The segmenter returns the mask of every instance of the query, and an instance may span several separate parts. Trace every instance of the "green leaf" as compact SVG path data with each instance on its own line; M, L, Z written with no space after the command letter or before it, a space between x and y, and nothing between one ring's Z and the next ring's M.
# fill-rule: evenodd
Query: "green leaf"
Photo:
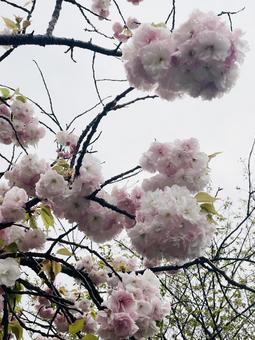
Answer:
M17 245L14 241L13 243L9 244L6 248L7 251L13 253L17 253L18 249Z
M10 294L9 297L9 302L12 308L15 309L20 302L21 302L22 296L21 294ZM19 283L16 280L14 288L15 291L21 291L23 290L23 286Z
M62 167L67 169L71 168L70 167L67 161L62 159L61 159L59 160L58 160L57 164Z
M196 199L198 203L213 203L218 199L214 197L213 197L207 193L205 192L200 192L195 195L195 199Z
M16 23L13 21L7 18L3 17L2 17L5 24L7 28L12 29L10 30L15 30L16 32L17 28L17 23Z
M209 155L208 154L209 162L218 155L223 153L221 152L217 152Z
M22 22L23 18L19 16L15 16L15 20L17 24L20 24Z
M68 250L68 249L63 247L63 248L58 249L56 253L62 255L67 256L71 256L74 254Z
M20 101L24 103L26 103L26 97L22 95L17 95L16 98L16 100Z
M218 214L214 206L212 205L214 204L208 203L204 203L200 205L201 209L209 213L214 215L218 215Z
M29 224L30 228L35 229L39 228L38 227L36 220L37 219L33 216L32 215L29 219Z
M54 170L60 175L64 177L71 175L71 170L69 164L65 160L61 159L51 168Z
M204 203L200 205L201 209L210 214L215 215L224 219L224 217L216 211L216 210L213 204L211 203Z
M19 322L15 320L16 321L11 321L8 326L10 332L14 334L15 335L17 340L22 340L23 338L23 329L19 323Z
M41 205L40 210L40 215L42 219L44 225L47 231L50 228L48 227L54 226L54 218L49 207L45 205Z
M57 274L61 272L62 268L62 267L61 263L54 261L52 261L52 271L55 277L56 277Z
M22 28L25 29L29 26L31 25L30 21L26 20L24 20L22 24Z
M79 319L77 320L73 323L69 325L69 333L73 335L76 334L83 329L85 321L85 319Z
M23 289L23 285L20 283L16 281L15 284L15 290L20 291L24 290ZM16 296L16 303L20 303L22 298L22 296L23 295L19 294L14 295Z
M5 88L0 88L0 90L2 93L4 97L5 98L9 98L10 97L10 93L9 89Z
M55 261L47 260L43 260L42 263L42 270L49 275L49 276L53 281L59 272L60 273L62 269L62 267L61 263Z
M217 226L217 223L213 218L211 214L208 214L207 217L208 222L211 224L216 224Z
M83 335L82 340L98 340L98 337L92 334L88 334L84 336Z
M30 228L35 229L39 228L38 227L36 220L36 217L33 215L29 213L25 213L25 221L29 223Z

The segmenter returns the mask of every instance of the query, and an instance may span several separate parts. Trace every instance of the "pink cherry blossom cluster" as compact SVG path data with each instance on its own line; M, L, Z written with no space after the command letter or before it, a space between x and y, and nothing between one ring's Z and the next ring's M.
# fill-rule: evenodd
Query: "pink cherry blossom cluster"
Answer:
M158 279L150 270L146 270L143 274L127 273L120 273L121 280L116 281L114 287L108 290L108 297L102 305L104 309L98 312L96 318L94 316L91 301L85 298L85 294L79 291L79 297L75 293L75 289L70 292L66 291L65 298L74 304L74 310L72 313L76 320L85 319L84 325L81 331L85 333L97 334L101 339L116 340L125 339L132 336L136 339L141 339L153 336L158 330L156 322L161 320L170 311L170 304L163 301L160 294L160 284ZM38 315L45 320L50 320L54 319L54 325L61 334L68 332L69 326L69 322L60 310L56 315L56 306L46 297L42 296L38 298L35 308ZM81 268L77 268L77 270L81 269L90 268L93 264L90 259L87 257L80 261ZM49 288L45 288L45 293L52 295L52 291Z
M76 135L72 133L68 133L67 131L61 131L56 134L56 140L59 145L59 147L57 151L60 158L69 159L74 153L76 149L76 145L79 137Z
M158 189L154 191L145 192L141 199L141 206L136 212L136 217L137 223L133 228L128 230L128 234L135 249L141 254L151 260L157 259L161 260L162 258L182 260L191 259L200 256L201 252L210 241L213 235L215 227L208 222L205 214L203 214L195 198L191 196L190 192L187 188L174 185L171 187L166 187L162 190Z
M4 185L1 185L0 190L0 223L16 222L21 220L24 218L25 210L25 203L27 202L28 198L27 194L25 190L14 186L11 189Z
M136 29L140 24L136 18L130 17L127 20L127 21L126 25L122 25L122 24L118 22L114 23L113 27L114 37L121 42L126 42L132 35L132 34L131 30Z
M157 332L157 328L156 321L160 321L168 313L170 308L169 304L164 303L160 295L160 285L158 279L150 270L146 270L143 275L136 275L134 272L130 273L121 274L122 280L115 289L109 292L109 298L102 304L108 308L102 311L99 311L96 318L99 326L97 333L102 339L109 340L116 340L128 338L132 336L136 339L141 339L151 337Z
M39 229L33 229L26 226L26 228L21 228L23 227L13 225L13 226L4 229L0 231L1 248L3 249L8 246L15 243L17 247L20 251L25 252L35 249L39 250L44 247L46 241L46 237L44 232L38 228Z
M107 271L104 269L99 267L99 266L93 258L89 255L88 255L86 256L85 256L77 262L75 266L77 270L84 270L95 285L99 285L103 283L106 283L108 279Z
M36 145L41 138L45 136L45 129L39 125L38 120L34 115L34 111L31 105L27 102L23 103L22 101L18 100L14 100L9 107L7 105L3 104L0 105L0 142L5 144L9 144L13 143L18 146L21 144L23 147L27 147L29 145Z
M5 175L13 189L2 185L2 203L0 210L3 222L12 222L24 218L24 205L27 200L27 193L32 196L35 192L40 199L45 200L58 217L67 219L71 223L77 223L80 229L92 240L99 243L114 239L125 227L133 245L138 252L147 257L149 261L158 260L163 257L168 258L184 259L199 256L201 251L210 239L212 232L211 226L207 224L206 216L201 213L199 206L191 194L203 189L209 180L208 171L208 156L200 151L197 139L192 138L187 140L177 140L172 143L164 143L154 142L149 149L142 157L140 163L143 169L153 172L159 172L154 176L143 181L142 188L137 187L129 194L125 188L113 188L111 194L101 189L97 195L98 199L116 207L129 214L136 217L135 221L124 214L120 214L111 209L106 208L98 203L87 198L91 193L100 188L103 181L100 161L90 154L85 154L79 176L73 177L72 169L68 169L68 178L60 171L58 165L51 168L49 164L33 155L27 155ZM43 247L45 240L44 234L39 231L30 230L17 237L16 243L21 251ZM106 279L106 272L94 268L86 269L90 274L92 280L99 283ZM1 238L7 240L10 236L7 230L2 232ZM67 135L63 135L62 144L66 143ZM23 193L23 201L16 198ZM10 210L10 201L14 207ZM65 160L65 166L70 167Z
M13 166L13 168L5 173L5 177L9 182L10 186L17 186L25 190L29 196L35 196L35 186L39 179L41 174L45 173L46 171L50 169L50 165L43 159L38 158L37 154L29 154L24 156L23 156L21 160Z
M188 21L184 24L172 34L164 25L142 24L135 32L132 38L123 48L123 58L128 79L131 85L142 90L155 90L157 94L161 97L168 100L172 100L184 94L188 94L193 97L201 97L204 99L210 99L221 96L232 88L237 77L239 64L243 61L246 48L246 44L242 38L242 33L238 30L230 31L223 20L212 12L204 13L197 10L191 16Z
M155 191L157 188L162 189L167 186L171 186L175 184L182 186L186 186L191 192L197 192L203 190L209 181L208 168L208 163L209 159L207 155L199 150L199 143L194 137L186 140L176 140L172 143L167 143L153 142L148 151L144 153L140 161L140 164L143 169L153 173L158 172L156 175L148 179L144 180L142 186L145 191Z
M131 194L124 188L113 187L112 192L111 193L111 197L115 199L114 200L116 206L132 215L135 215L135 211L139 206L139 200L142 194L142 190L137 188L134 189L131 193ZM127 228L131 228L134 226L135 222L128 217L124 216L122 218L123 227Z
M112 277L107 274L112 274L112 270L102 262L103 263L97 263L93 257L89 255L86 255L79 260L75 263L75 267L77 270L81 270L86 272L95 285L100 285L106 283L111 285L117 282L118 278L114 276ZM138 264L136 259L122 256L116 256L110 261L109 261L116 272L121 272L121 273L134 271L138 269Z
M126 42L132 35L132 34L129 29L124 26L118 22L114 23L114 24L112 28L114 33L113 35L114 37L115 38L121 42Z
M58 217L65 218L71 223L78 223L81 231L85 232L88 237L97 242L104 242L111 239L123 230L124 217L110 209L106 209L97 203L86 199L87 196L100 187L103 182L103 177L101 171L100 161L91 155L87 154L84 158L83 163L80 169L80 174L74 179L72 183L67 182L62 175L58 174L56 170L51 169L40 175L40 179L36 185L36 194L42 199L47 199L52 205L53 209ZM99 197L114 205L116 202L112 196L102 190Z
M74 309L81 311L78 313L74 311L73 316L77 319L83 319L85 320L82 332L94 334L97 329L97 324L95 320L92 316L90 312L92 305L91 301L83 298L76 299L78 298L75 295L67 291L65 298L74 304ZM57 310L56 309L56 305L52 304L50 300L43 296L38 298L38 302L35 307L38 314L41 318L45 320L49 320L54 319L54 324L59 332L64 333L68 331L69 326L69 322L63 314L59 312L56 314ZM49 288L45 288L45 293L52 294L52 292ZM64 334L62 339L65 339Z
M123 214L116 213L115 211L106 208L93 201L89 201L86 208L83 211L83 220L80 220L79 225L79 229L83 231L92 240L99 243L105 242L111 240L115 237L125 228L132 228L136 222ZM142 190L134 189L130 194L124 189L113 188L111 195L102 189L98 195L98 196L114 206L132 215L135 215L135 211L139 205L139 201Z
M114 257L111 262L112 265L117 272L129 272L133 271L138 270L138 264L136 259L135 258L131 258L119 255L120 256L114 256Z
M90 201L87 206L86 211L84 211L84 218L79 224L79 229L85 233L89 238L96 242L100 243L105 242L111 240L116 236L123 230L124 218L122 215L115 212L110 209L103 207L96 202ZM116 205L116 202L113 197L104 191L101 191L99 196L112 205Z

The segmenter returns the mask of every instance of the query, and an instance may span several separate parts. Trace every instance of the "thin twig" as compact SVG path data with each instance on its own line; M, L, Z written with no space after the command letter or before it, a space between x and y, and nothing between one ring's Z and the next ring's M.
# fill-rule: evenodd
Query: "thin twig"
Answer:
M95 64L96 52L93 53L92 64L92 72L94 84L97 95L102 106L104 107L104 104L101 97L97 84L96 76L95 71Z
M17 3L13 3L7 0L0 0L2 3L5 3L13 7L21 10L27 13L30 13L30 11L24 7L21 6L16 4Z
M54 121L61 131L63 131L63 129L54 111L53 104L50 92L47 85L45 78L41 69L37 62L34 60L33 60L41 76L41 78L43 82L45 89L46 90L50 105L51 113L51 115L54 119Z

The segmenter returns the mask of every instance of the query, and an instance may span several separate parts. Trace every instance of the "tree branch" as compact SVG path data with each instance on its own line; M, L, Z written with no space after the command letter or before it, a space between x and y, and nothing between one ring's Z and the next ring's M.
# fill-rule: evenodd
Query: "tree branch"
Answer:
M15 47L26 45L44 46L43 47L52 45L65 46L72 48L76 47L78 48L85 49L109 56L114 56L119 57L123 54L115 49L109 49L93 44L89 40L89 42L82 41L69 38L58 37L43 35L23 34L21 35L0 35L0 45L6 46L11 45Z
M55 8L54 9L51 20L50 20L46 33L48 36L52 36L53 31L58 20L62 6L63 0L56 0Z

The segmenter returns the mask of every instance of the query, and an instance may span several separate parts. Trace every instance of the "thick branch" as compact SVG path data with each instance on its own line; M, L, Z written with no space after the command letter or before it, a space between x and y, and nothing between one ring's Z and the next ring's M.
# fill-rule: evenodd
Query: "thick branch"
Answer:
M72 48L76 47L78 48L90 50L104 55L120 57L123 54L115 49L111 50L97 45L92 44L91 42L87 42L79 40L68 38L50 36L44 35L39 35L25 34L23 35L0 35L0 44L5 46L12 45L16 47L18 46L27 45L46 46L51 45L66 46Z

